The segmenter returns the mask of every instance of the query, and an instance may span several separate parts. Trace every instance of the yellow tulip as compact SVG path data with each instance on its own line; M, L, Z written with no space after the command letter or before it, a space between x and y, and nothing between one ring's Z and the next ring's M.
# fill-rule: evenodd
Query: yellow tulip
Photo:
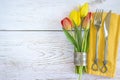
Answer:
M89 6L88 3L85 3L80 9L80 14L83 19L85 16L87 16L89 10Z
M79 27L81 23L81 21L79 11L75 10L72 10L69 16L69 17L76 25L77 26Z

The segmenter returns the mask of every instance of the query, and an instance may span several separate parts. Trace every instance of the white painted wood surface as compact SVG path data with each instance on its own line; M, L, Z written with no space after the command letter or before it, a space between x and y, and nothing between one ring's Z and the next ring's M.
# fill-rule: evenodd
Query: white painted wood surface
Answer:
M100 8L105 10L106 11L111 10L116 13L120 13L120 0L105 0L105 2L101 3L94 4L93 0L60 0L27 0L0 0L0 29L3 30L57 30L61 29L60 20L64 18L64 17L69 15L69 12L77 6L84 3L83 2L89 1L87 2L91 3L90 8L91 11L93 11L97 8Z
M73 48L71 44L67 41L65 36L63 32L57 31L51 31L54 30L61 30L60 20L69 14L70 11L79 4L83 4L82 3L87 1L90 3L94 0L42 0L0 0L0 80L77 80L78 76L74 73L73 54ZM91 11L95 11L92 8L96 9L97 8L104 8L105 11L108 11L109 9L113 10L113 12L120 14L120 0L107 0L104 2L99 4L95 4L91 5L91 10ZM116 77L114 78L108 78L97 76L90 75L86 74L83 75L83 80L120 80L120 71L119 73L120 67L120 60L118 57L117 64L117 68ZM41 31L43 30L50 30L48 31ZM120 53L120 46L118 52ZM35 30L33 31L28 31L30 30ZM39 31L34 31L36 30L41 30ZM3 31L3 30L7 30L8 31ZM120 57L119 53L118 56ZM17 30L19 31L14 31ZM27 31L22 31L25 30Z
M0 32L0 38L1 36L0 43L0 80L48 80L77 80L77 74L76 76L74 72L73 55L73 48L67 41L63 33L64 32ZM104 79L104 77L99 77L85 74L84 76L83 74L83 80L95 80ZM120 59L118 59L117 70L116 77L110 80L120 79L120 71L119 73L120 67ZM119 51L120 53L120 49L119 47ZM107 79L106 77L105 80ZM120 58L120 55L119 56Z

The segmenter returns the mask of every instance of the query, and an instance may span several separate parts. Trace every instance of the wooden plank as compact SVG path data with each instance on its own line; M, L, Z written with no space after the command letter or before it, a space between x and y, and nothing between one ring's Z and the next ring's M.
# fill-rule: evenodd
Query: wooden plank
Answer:
M65 35L64 36L63 32L16 32L11 32L7 31L9 32L0 32L0 80L77 80L78 77L79 76L74 73L73 54L73 48L71 44L67 41ZM120 71L119 73L120 67L120 60L118 57L117 68L116 77L114 78L108 78L97 76L90 75L86 74L83 75L83 80L119 80L120 78ZM120 46L119 48L119 54L120 52ZM120 58L120 55L119 56Z
M111 9L112 11L116 13L120 13L119 6L120 8L120 0L106 0L102 3L96 3L93 1L100 1L98 0L65 0L32 0L0 0L0 30L61 30L61 26L60 22L64 17L68 16L70 11L80 4L83 4L85 2L89 2L90 4L90 10L93 11L97 8L101 8L107 11Z

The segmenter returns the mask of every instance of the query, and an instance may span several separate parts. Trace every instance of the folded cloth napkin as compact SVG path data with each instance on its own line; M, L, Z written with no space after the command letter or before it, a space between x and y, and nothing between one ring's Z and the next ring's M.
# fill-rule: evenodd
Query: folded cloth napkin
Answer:
M120 40L120 14L119 16L119 42Z
M108 61L107 65L108 71L106 73L102 73L100 70L96 71L93 71L91 67L92 67L92 65L94 62L95 55L96 43L96 28L95 28L93 23L91 24L90 31L90 43L88 55L88 71L86 71L90 74L98 75L100 76L113 77L115 76L116 68L117 57L118 55L117 56L118 52L118 47L119 43L118 43L120 40L119 41L120 37L120 15L118 15L114 13L111 14L110 26L109 30L108 43ZM98 63L101 68L103 66L104 54L105 41L104 36L104 25L102 22L102 25L100 29L99 35L98 50ZM106 15L106 13L104 13L103 16L103 22Z

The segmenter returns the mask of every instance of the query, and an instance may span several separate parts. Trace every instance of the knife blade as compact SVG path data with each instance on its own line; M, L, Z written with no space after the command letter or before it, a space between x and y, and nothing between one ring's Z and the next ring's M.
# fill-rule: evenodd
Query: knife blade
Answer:
M110 24L111 13L111 9L107 14L105 18L104 25L104 31L105 37L108 37Z

